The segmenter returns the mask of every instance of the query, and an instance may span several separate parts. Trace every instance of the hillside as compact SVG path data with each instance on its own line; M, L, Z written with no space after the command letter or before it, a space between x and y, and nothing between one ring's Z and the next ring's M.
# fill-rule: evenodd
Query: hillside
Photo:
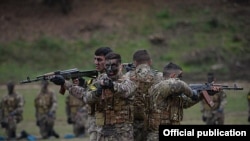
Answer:
M155 68L160 68L168 61L174 61L183 65L187 73L186 77L189 78L198 72L202 71L201 76L196 75L198 80L204 78L205 71L218 71L221 75L225 74L225 79L231 79L236 80L240 79L249 80L250 76L248 72L250 65L249 47L250 43L250 15L250 5L248 0L211 0L207 1L193 0L186 1L178 0L135 0L128 0L124 1L120 0L93 0L89 1L77 0L72 0L72 10L66 14L61 12L60 0L56 0L54 4L49 5L43 4L43 0L1 0L0 3L0 44L0 49L5 51L4 47L16 41L26 42L24 44L32 43L44 37L54 38L58 38L68 43L73 43L81 41L85 43L87 49L92 51L94 46L107 45L113 46L119 52L123 52L125 57L125 61L130 61L129 56L135 49L142 48L149 49L157 63ZM0 58L1 64L9 58ZM198 66L202 69L200 70L192 69ZM26 65L21 62L18 65ZM21 59L16 59L15 62ZM206 67L210 69L203 69Z

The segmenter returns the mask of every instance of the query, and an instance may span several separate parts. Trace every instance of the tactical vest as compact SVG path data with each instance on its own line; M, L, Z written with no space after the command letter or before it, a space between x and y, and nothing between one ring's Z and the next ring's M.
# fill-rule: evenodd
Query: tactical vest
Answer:
M37 109L37 112L40 114L47 114L49 112L50 108L52 105L52 93L45 93L47 94L40 93L36 100L35 101L35 105Z
M69 99L69 105L68 105L70 109L70 113L73 115L75 115L80 108L82 108L83 105L84 107L84 102L78 99L71 95L69 95L68 99L69 97L68 101Z
M162 103L161 107L158 107L158 109L153 108L151 104L151 107L149 113L149 119L145 120L146 123L143 125L145 125L145 129L149 130L150 131L158 131L159 125L168 125L170 124L170 120L169 119L170 115L169 108L167 103Z
M108 89L104 89L101 97L100 104L101 105L97 110L95 114L96 116L96 124L99 125L111 125L123 123L132 123L133 121L133 106L129 100L119 97L119 94L115 94L115 93Z
M183 101L182 97L178 96L170 96L167 98L167 102L169 107L168 106L169 110L169 118L171 122L171 124L179 124L181 120L182 122L183 118Z
M149 96L148 89L156 82L157 76L157 72L153 70L147 65L146 64L142 64L138 66L137 66L135 70L134 71L130 71L129 78L136 83L137 87L135 94L134 109L136 111L134 114L135 121L136 120L143 120L145 117L145 112L148 113L148 111L144 111L149 108Z
M9 95L5 98L3 106L3 112L5 117L9 115L9 113L13 112L17 107L18 109L18 101L19 103L18 98L16 94L14 95L9 96L11 95Z

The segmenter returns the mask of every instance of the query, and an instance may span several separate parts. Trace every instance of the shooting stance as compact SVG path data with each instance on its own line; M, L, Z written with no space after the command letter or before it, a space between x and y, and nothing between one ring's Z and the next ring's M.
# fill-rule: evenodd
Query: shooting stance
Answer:
M226 99L226 93L222 90L212 96L210 96L212 101L214 102L213 107L209 106L204 100L201 101L201 105L202 119L206 124L207 125L223 125L224 123L224 108L227 102ZM214 84L215 80L214 74L212 73L208 73L207 77L208 79L208 83L210 83Z

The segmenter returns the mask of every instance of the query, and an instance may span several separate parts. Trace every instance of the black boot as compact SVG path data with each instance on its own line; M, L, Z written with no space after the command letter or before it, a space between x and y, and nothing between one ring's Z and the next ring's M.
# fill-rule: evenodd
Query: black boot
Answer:
M53 129L52 132L52 136L56 137L54 138L59 138L60 137Z

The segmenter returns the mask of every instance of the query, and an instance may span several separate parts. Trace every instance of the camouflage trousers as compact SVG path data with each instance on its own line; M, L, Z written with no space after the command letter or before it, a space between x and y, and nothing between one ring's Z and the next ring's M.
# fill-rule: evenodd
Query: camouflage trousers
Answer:
M5 128L6 136L7 134L7 139L12 139L16 138L17 121L15 118L16 117L11 116L9 117L7 117L6 120L4 120L5 127L2 128Z
M88 126L89 141L97 141L97 129L98 127L96 125L96 121L94 120L96 120L95 116L91 115L89 115L88 117L87 128Z
M117 124L110 126L112 125L104 125L102 128L101 132L97 132L97 141L134 141L133 132L133 126L132 124L124 123L122 124Z
M154 131L152 132L148 132L146 139L146 141L158 141L159 139L159 132L158 131Z
M133 126L134 134L133 133L134 137L134 140L137 141L145 141L146 136L146 132L143 130L145 130L144 125L144 121L142 120L134 120Z
M223 111L221 114L221 112L213 111L206 111L204 114L204 115L206 118L205 123L206 121L206 125L223 125L224 123L224 115Z
M54 132L54 128L53 130L55 118L53 117L49 117L46 115L42 116L40 116L42 117L38 119L39 125L38 125L40 132L40 133L42 137L42 138L46 139L50 137Z

